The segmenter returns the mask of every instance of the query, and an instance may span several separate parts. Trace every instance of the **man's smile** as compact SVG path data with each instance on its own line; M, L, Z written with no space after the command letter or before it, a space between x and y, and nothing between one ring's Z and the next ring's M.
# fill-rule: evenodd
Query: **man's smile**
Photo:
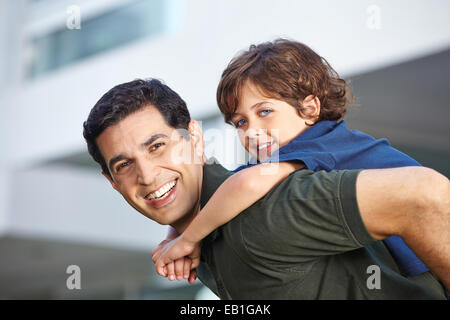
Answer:
M157 189L148 193L144 198L147 203L156 208L162 207L168 204L174 200L176 196L176 190L178 179L175 179L168 182L161 186Z

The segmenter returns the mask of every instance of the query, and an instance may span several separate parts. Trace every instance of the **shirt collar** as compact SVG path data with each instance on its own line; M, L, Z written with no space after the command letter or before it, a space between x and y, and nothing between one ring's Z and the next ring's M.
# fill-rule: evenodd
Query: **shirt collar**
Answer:
M266 162L270 162L275 159L279 159L279 156L286 153L291 153L297 149L296 146L297 144L317 139L335 130L336 128L341 127L345 128L346 124L344 120L340 121L340 122L328 120L324 120L315 124L299 135L290 141L289 143L277 150L275 152ZM255 164L259 164L259 161L252 157L247 165Z
M340 122L327 120L323 120L315 124L299 135L289 142L286 146L299 141L306 141L318 138L334 130L336 127L341 126L345 127L346 125L344 119ZM284 148L284 145L280 150Z

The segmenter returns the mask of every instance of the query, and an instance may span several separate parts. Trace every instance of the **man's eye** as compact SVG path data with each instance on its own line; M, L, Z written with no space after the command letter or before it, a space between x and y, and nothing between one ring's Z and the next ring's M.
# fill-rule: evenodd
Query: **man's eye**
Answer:
M161 147L161 146L165 144L161 142L162 143L157 143L153 145L150 147L150 151L154 151Z
M235 127L238 128L242 126L246 123L246 120L244 119L240 119L242 120L238 120L235 124Z
M120 170L121 169L129 164L128 162L125 162L121 163L121 164L117 166L116 171L119 172Z

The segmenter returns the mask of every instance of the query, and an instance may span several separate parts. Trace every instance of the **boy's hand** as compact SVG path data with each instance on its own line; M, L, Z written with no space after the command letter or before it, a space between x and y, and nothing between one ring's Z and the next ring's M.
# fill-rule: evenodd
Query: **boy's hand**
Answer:
M174 269L177 280L187 279L190 284L194 284L197 277L196 269L191 269L192 263L192 259L187 257L183 257L172 262L165 266L164 266L166 274L168 274L168 270L171 270L172 275ZM156 264L157 259L160 255L161 251L167 243L176 238L176 237L172 239L168 238L162 241L158 246L158 247L152 250L152 261ZM168 277L170 281L174 280L174 277Z
M171 280L175 279L175 275L182 275L187 273L186 270L194 269L200 264L201 243L193 243L188 241L181 235L175 239L168 241L166 240L161 243L159 247L152 251L153 257L152 259L155 263L157 273L162 276L168 276ZM185 262L183 265L180 261L178 267L172 262L174 262L183 257L187 257L191 259L191 264ZM193 279L191 276L189 280Z
M191 285L195 282L197 275L195 268L191 270L192 260L186 256L182 258L178 259L174 262L172 262L164 266L163 269L164 273L169 275L167 278L171 281L175 280L175 278L178 280L186 279Z

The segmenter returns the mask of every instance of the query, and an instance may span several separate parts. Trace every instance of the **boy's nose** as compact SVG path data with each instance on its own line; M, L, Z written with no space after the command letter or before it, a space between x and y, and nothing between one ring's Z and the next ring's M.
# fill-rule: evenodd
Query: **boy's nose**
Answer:
M268 131L264 129L259 127L250 127L247 131L246 133L248 137L253 139L257 139L262 136L266 134L267 132Z
M247 130L246 135L248 138L250 142L258 143L263 142L268 139L267 138L268 134L266 129L259 128L255 129L253 128L249 128L251 129Z

